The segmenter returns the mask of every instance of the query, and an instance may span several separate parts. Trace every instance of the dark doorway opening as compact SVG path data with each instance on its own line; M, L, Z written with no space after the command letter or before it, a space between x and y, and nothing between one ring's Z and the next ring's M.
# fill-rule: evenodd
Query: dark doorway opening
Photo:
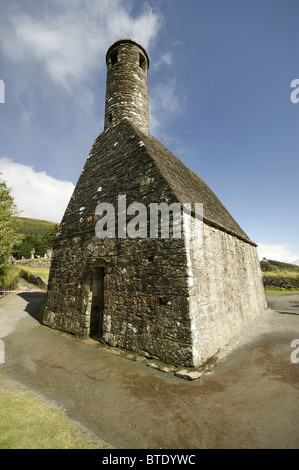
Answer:
M90 336L95 337L101 338L103 334L103 319L104 297L104 277L105 275L103 267L99 267L94 270L92 274L91 284L92 298L90 318Z

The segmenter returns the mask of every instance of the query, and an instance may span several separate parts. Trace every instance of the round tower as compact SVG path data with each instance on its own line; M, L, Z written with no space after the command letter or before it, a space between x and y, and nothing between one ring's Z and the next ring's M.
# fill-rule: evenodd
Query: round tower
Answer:
M107 72L104 131L116 125L124 119L128 119L131 123L147 134L149 133L149 111L148 88L148 75L149 59L147 53L143 47L130 39L125 39L116 41L108 50L106 56Z

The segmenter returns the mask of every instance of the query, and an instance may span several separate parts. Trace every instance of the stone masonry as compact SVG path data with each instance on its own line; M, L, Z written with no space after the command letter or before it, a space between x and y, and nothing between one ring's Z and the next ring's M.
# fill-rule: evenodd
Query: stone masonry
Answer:
M93 336L110 345L134 351L177 366L198 367L227 345L233 337L266 307L261 273L255 245L232 217L207 185L148 132L148 56L143 48L129 38L114 43L107 52L107 80L104 131L96 138L61 223L54 247L43 324L83 337ZM196 249L191 248L187 237L167 238L119 237L117 221L120 214L116 211L116 237L100 239L96 235L96 225L100 218L96 210L98 204L105 202L117 207L119 195L126 195L126 206L138 201L148 208L151 203L191 203L193 215L195 202L203 203L203 244ZM196 229L200 230L200 221L192 219ZM127 215L126 224L135 216Z

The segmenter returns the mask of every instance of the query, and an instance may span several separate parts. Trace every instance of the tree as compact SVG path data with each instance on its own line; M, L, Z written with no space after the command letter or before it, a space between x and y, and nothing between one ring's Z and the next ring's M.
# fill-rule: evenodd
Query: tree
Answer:
M48 249L51 249L53 246L53 242L55 238L57 230L58 230L58 223L53 226L46 230L46 231L41 238L37 239L36 240L34 246L36 255L44 256Z
M59 224L55 224L55 225L46 230L47 231L43 234L42 239L45 244L47 248L47 249L51 249L53 247L53 243L59 226L57 225Z
M42 239L44 238L36 238L35 244L34 245L35 251L35 255L42 257L44 257L45 253L46 253L48 248L46 242Z
M3 287L4 280L9 264L9 259L13 250L13 246L22 240L22 236L18 232L17 209L14 203L14 200L11 194L11 190L7 187L5 182L0 180L0 287Z
M29 259L31 258L31 252L34 247L34 244L31 239L33 237L25 237L23 241L19 244L15 246L13 252L12 251L13 256L17 258L18 259L22 259L22 257Z
M22 242L14 246L12 252L13 256L20 260L23 257L27 259L31 258L31 251L34 247L34 252L35 256L44 257L48 250L53 247L53 242L55 238L59 225L55 224L44 232L44 233L40 238L39 236L25 235L23 231L23 238Z

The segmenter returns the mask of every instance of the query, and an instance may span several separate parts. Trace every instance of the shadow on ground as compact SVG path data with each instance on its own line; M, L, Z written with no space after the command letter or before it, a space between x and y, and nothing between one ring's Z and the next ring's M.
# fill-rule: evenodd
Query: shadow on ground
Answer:
M42 304L46 299L46 295L45 291L40 293L26 293L18 294L26 303L25 311L35 320L39 323L42 324L42 312L41 310Z

